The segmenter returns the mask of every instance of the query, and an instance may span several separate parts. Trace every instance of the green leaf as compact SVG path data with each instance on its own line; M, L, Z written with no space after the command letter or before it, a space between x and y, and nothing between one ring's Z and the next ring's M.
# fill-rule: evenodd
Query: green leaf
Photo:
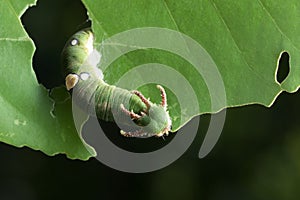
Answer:
M198 75L191 64L175 56L169 55L165 52L149 50L139 47L137 52L131 52L116 61L104 71L105 80L110 83L114 83L126 73L138 65L154 62L166 64L176 70L188 80L197 96L199 107L199 112L195 113L195 104L182 105L186 109L191 110L186 118L179 124L180 112L180 107L176 106L177 102L169 98L169 110L175 123L174 130L178 129L188 120L198 114L216 112L224 108L252 104L261 104L267 106L271 106L275 99L282 91L295 92L300 84L300 47L300 13L299 15L300 5L298 0L278 1L265 0L253 1L249 0L237 1L208 0L178 1L167 0L163 1L153 0L149 1L129 0L120 2L116 0L108 1L101 1L83 0L92 21L92 27L95 32L97 43L101 43L105 39L127 30L143 27L159 27L171 29L185 34L193 39L207 51L215 63L224 83L226 94L226 104L220 103L216 106L212 106L209 92L206 86L206 75ZM290 71L287 77L281 84L276 81L277 66L280 56L283 51L290 53ZM149 97L157 96L156 89L144 90ZM158 72L150 74L143 74L140 76L157 76ZM153 38L159 40L159 33L153 34ZM125 41L122 45L129 45ZM103 59L108 55L104 54Z
M179 56L161 49L146 49L141 46L136 51L127 53L104 70L105 80L113 85L135 66L150 63L159 63L167 65L178 72L190 83L199 103L199 112L194 112L196 106L192 101L188 104L178 105L178 94L167 87L169 111L173 121L173 129L177 130L188 120L197 114L218 112L222 108L252 104L254 103L271 106L275 99L282 91L295 92L300 84L300 62L299 53L300 39L299 35L300 21L300 3L296 0L278 1L266 0L252 1L248 0L238 1L207 0L175 1L163 1L153 0L147 1L135 0L125 1L83 0L88 11L96 37L96 42L100 44L103 40L121 32L132 29L144 27L157 27L166 28L180 32L190 37L201 45L208 53L215 63L224 83L226 94L226 102L217 102L216 106L212 106L211 94L206 81L210 77L198 73L192 63ZM0 87L1 91L0 98L1 121L0 128L0 141L19 147L26 146L36 150L40 150L49 156L64 152L69 158L87 160L90 156L95 156L95 152L84 145L80 139L74 126L71 109L71 101L64 88L57 88L52 91L50 99L48 92L37 83L32 67L32 57L35 49L33 43L24 30L19 18L28 6L34 4L36 0L6 1L0 1L0 62L2 71ZM276 81L277 63L282 51L288 52L290 56L290 71L288 76L281 84ZM145 95L155 102L159 102L159 93L153 84L139 87ZM134 79L124 87L133 89L134 83L142 80L150 75L141 73L136 75ZM168 77L167 74L155 74L160 78ZM166 42L157 35L156 42ZM175 77L166 82L177 81ZM202 57L197 59L201 61L206 58ZM208 65L203 65L204 72ZM171 43L176 46L182 43ZM184 89L181 93L185 95ZM158 73L154 71L148 73Z
M0 87L1 91L0 98L1 122L0 127L0 141L19 147L26 146L36 150L40 150L49 155L53 155L59 153L66 153L68 158L88 159L91 155L82 143L75 129L73 124L70 105L67 111L62 113L58 111L56 117L51 114L53 107L53 103L48 96L48 91L37 83L32 66L32 59L35 48L33 43L26 33L21 24L20 17L27 7L34 4L35 0L9 1L1 1L0 14L0 58L1 71L0 78L1 82ZM59 102L57 107L59 108Z

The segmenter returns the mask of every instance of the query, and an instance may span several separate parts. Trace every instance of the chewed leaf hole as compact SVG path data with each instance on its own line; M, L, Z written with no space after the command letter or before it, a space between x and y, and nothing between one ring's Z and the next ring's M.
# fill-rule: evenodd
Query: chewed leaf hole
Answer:
M280 83L281 83L285 80L288 75L290 70L289 61L289 54L287 52L283 52L280 57L279 62L278 68L276 76L277 81Z

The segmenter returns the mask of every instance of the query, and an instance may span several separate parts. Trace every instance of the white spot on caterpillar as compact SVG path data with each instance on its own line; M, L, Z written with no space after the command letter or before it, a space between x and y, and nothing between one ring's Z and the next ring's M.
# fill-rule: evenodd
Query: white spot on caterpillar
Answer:
M74 46L78 44L78 40L77 39L74 39L71 41L71 45Z
M93 46L94 38L92 33L90 33L89 36L88 40L85 45L86 49L88 50L88 54L91 54L92 53L94 49Z
M88 70L91 71L92 76L96 76L92 78L97 78L97 79L99 78L103 80L103 75L102 70L97 67L99 64L102 56L101 53L99 53L95 48L89 55L86 61L88 66L93 66L91 67L93 68Z
M84 72L80 74L80 78L83 80L87 80L90 76L90 74L86 72Z
M87 59L88 64L89 64L94 67L96 67L100 61L102 56L98 51L94 49L89 55Z
M102 70L101 70L97 67L101 60L102 54L95 49L94 48L93 44L94 40L94 37L92 33L90 33L89 36L88 40L85 45L86 50L87 48L88 53L88 57L86 61L87 65L93 67L93 73L91 73L93 77L94 75L97 76L93 78L98 78L103 79L103 75ZM82 79L84 80L83 77ZM91 70L90 68L89 70Z
M20 125L24 126L28 123L26 121L22 121L18 119L15 119L14 122L15 125L20 126Z

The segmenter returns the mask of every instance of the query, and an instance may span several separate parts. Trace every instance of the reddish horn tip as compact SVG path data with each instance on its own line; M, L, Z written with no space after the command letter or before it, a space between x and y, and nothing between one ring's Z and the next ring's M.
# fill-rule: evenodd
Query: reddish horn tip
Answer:
M157 87L160 91L162 100L161 103L161 105L165 108L167 108L167 101L166 103L167 99L165 90L161 85L157 85Z
M142 93L136 90L134 90L133 93L139 97L146 106L148 111L150 108L150 104L149 100L144 97Z
M139 119L141 116L137 114L126 109L123 104L120 104L120 107L123 112L129 116L130 116L131 119Z

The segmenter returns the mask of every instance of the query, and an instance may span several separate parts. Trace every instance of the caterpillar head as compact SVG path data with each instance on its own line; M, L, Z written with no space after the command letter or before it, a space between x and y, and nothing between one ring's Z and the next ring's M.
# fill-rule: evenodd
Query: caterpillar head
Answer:
M68 76L71 74L79 74L80 72L80 67L82 67L83 63L87 60L89 55L93 52L93 39L94 39L92 31L89 29L85 29L76 33L69 39L64 48L62 52L62 73L63 75L66 79L66 85L68 89L73 88L77 82L77 81L73 79L78 77L74 76Z
M123 105L121 105L121 109L127 114L137 123L135 124L143 124L147 123L148 124L144 126L140 126L140 127L141 128L136 131L132 132L126 132L122 130L121 129L121 134L127 137L149 137L154 136L161 137L165 135L167 136L171 128L172 123L171 119L167 110L167 100L165 91L163 87L159 85L157 85L157 86L161 93L162 100L160 104L151 103L148 99L147 99L138 91L133 91L133 93L139 97L145 104L147 108L145 111L140 114L137 114L132 111L128 111Z

